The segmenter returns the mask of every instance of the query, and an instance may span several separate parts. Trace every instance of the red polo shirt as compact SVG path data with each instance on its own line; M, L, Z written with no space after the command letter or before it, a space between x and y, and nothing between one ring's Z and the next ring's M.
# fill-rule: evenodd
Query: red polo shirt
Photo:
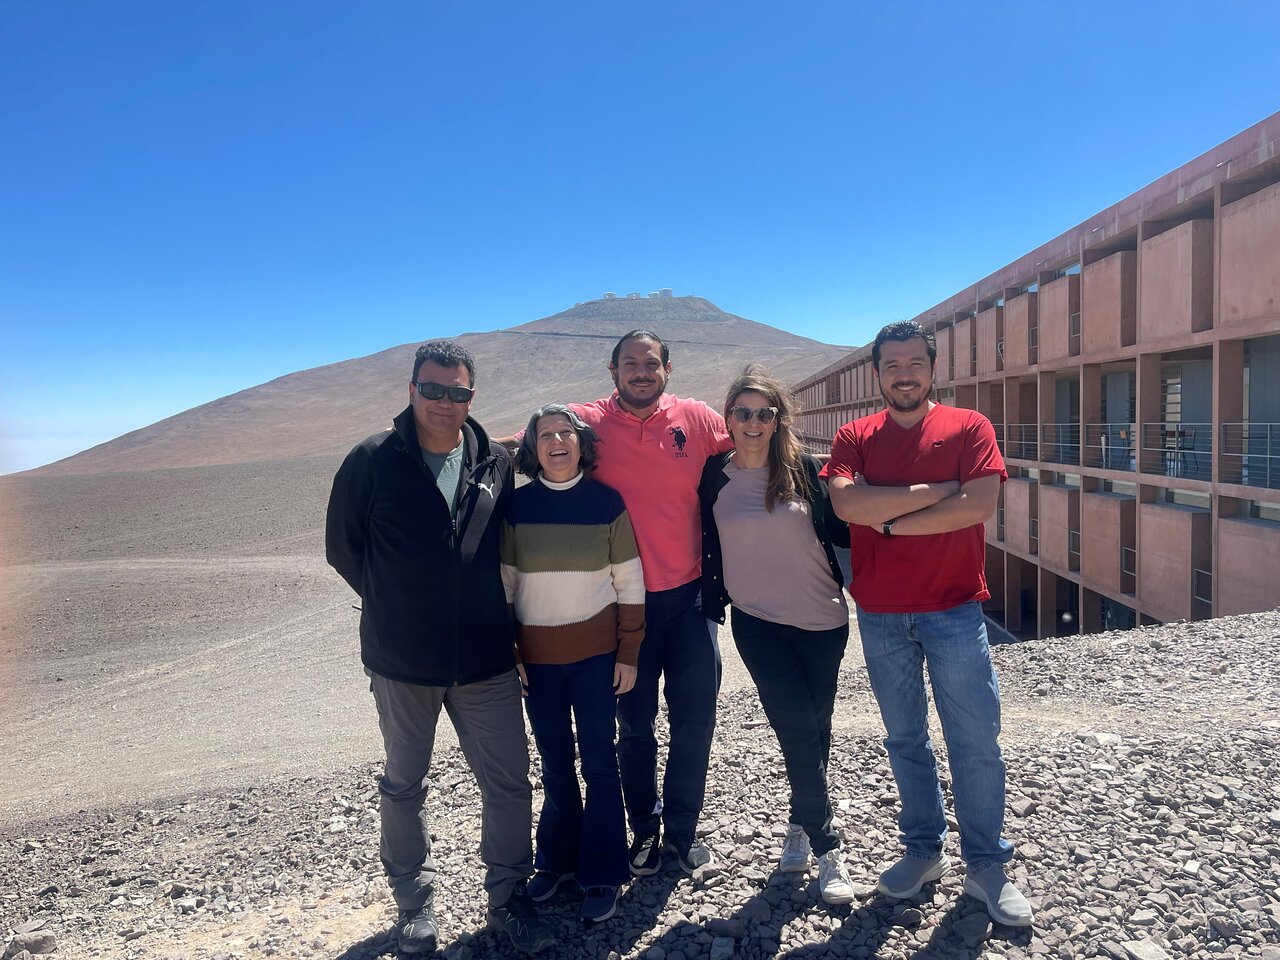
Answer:
M1008 478L990 420L975 411L937 404L912 429L903 429L884 411L846 424L838 430L823 476L853 478L856 471L875 486L906 486L917 483L957 480L961 483L996 473L1003 481ZM919 613L946 610L972 600L982 601L990 598L985 579L985 531L982 522L964 529L941 534L887 537L878 529L860 525L851 526L851 595L865 611L879 613Z
M705 461L712 455L728 450L732 444L721 415L702 401L661 394L656 412L643 420L619 406L616 391L612 396L585 404L568 405L600 436L597 467L592 476L621 493L631 519L643 567L646 590L659 591L682 586L700 576L701 544L700 508L697 491Z

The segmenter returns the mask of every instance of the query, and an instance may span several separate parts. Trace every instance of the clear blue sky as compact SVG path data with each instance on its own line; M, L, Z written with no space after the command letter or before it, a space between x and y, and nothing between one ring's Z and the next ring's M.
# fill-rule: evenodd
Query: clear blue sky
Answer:
M8 0L0 6L0 473L45 463L200 403L290 372L434 336L517 325L611 290L694 292L735 313L827 341L861 345L883 321L912 316L1279 109L1280 3L1119 3L584 3L75 2Z

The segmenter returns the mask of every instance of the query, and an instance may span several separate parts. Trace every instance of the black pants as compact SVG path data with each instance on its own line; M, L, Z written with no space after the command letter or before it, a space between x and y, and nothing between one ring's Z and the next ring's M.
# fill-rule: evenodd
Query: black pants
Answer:
M730 615L734 640L743 661L756 684L764 711L779 741L791 789L789 822L802 825L817 856L841 845L832 823L832 811L826 773L830 750L832 718L840 663L843 657L849 633L848 625L825 631L811 631L766 621L733 608Z

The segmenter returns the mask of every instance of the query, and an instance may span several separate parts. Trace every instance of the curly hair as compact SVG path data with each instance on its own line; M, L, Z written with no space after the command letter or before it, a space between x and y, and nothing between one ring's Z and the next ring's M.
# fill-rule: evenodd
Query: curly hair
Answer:
M810 493L809 481L801 460L802 444L795 430L795 401L791 392L782 381L771 375L762 364L750 363L728 388L723 412L727 424L730 418L730 411L743 392L753 392L765 397L769 405L777 408L776 426L770 441L768 457L769 477L766 492L766 508L771 512L776 504L798 498L807 498Z
M564 416L568 420L578 436L580 455L579 466L584 474L589 473L595 468L597 457L596 444L601 441L595 431L566 406L559 404L547 404L535 410L529 421L515 456L517 471L531 478L535 478L542 472L537 453L537 424L541 418L554 415Z

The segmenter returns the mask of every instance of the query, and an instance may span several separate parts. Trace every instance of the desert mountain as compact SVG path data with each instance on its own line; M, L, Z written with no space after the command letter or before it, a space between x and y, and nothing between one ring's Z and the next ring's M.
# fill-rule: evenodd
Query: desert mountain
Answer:
M477 393L472 412L494 435L508 434L524 424L530 412L542 403L584 401L609 394L612 388L606 368L612 346L620 335L635 327L651 328L670 343L673 368L671 391L719 405L730 381L748 361L762 361L787 382L797 380L843 356L850 348L825 344L725 312L699 297L591 300L555 315L494 332L462 334L454 338L474 354L477 364ZM34 475L94 474L265 461L340 454L364 437L385 428L406 403L415 342L363 357L297 372L199 406L37 470Z

